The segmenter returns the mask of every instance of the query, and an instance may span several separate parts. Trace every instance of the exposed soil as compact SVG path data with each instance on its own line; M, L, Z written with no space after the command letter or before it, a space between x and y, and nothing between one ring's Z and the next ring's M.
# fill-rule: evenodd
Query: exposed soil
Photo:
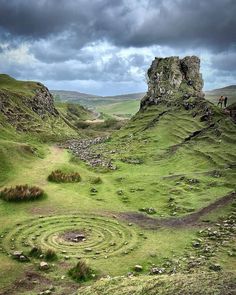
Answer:
M82 242L86 240L88 235L87 234L85 230L83 228L82 230L78 230L68 231L62 234L61 237L63 239L66 241L77 243Z
M50 285L51 281L44 276L34 271L27 271L24 276L24 277L15 281L10 287L5 289L0 295L10 295L19 294L19 292L24 291L28 291L32 290L38 285L43 285L45 286Z
M205 207L197 211L185 216L181 217L163 219L153 218L148 216L141 213L133 212L126 212L118 214L117 215L118 218L125 220L129 222L132 222L142 227L146 228L155 229L162 226L173 227L177 228L178 227L184 227L189 226L196 225L200 223L200 218L217 209L224 206L233 201L236 197L236 193L234 192L219 199Z
M34 292L31 294L38 294L41 292L46 290L52 286L54 286L56 290L52 292L54 293L52 294L59 295L75 294L79 286L75 283L72 281L64 280L55 282L54 280L50 279L44 275L33 270L29 270L24 273L22 277L11 284L11 286L7 287L2 291L1 290L0 295L16 295L22 292L28 292L26 291ZM61 265L63 268L68 269L69 265ZM57 292L57 289L59 289L59 292Z

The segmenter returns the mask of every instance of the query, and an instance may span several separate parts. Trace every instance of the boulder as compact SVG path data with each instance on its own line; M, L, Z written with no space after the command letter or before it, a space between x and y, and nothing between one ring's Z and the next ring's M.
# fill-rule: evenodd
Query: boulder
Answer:
M143 269L144 268L140 265L136 265L135 264L134 269L136 272L141 272Z
M49 264L47 262L43 261L41 261L39 265L40 270L48 270L49 268Z

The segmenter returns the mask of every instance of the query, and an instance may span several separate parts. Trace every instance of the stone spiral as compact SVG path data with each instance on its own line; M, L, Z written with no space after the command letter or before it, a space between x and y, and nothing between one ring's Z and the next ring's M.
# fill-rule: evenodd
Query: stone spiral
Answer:
M56 216L44 216L40 218L29 219L8 230L2 231L0 242L0 247L3 252L10 253L15 250L21 250L25 253L29 252L32 247L39 246L43 249L53 249L59 257L76 258L107 258L111 256L124 255L129 253L137 248L139 236L133 228L117 221L112 219L107 219L103 217L91 216L65 215L58 215ZM71 240L65 239L66 233L82 232L85 233L85 239L75 242Z

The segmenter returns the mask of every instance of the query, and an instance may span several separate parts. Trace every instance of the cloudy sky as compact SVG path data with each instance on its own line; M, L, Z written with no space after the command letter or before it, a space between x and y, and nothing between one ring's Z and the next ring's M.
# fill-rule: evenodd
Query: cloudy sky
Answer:
M204 89L212 89L236 83L236 0L68 0L0 0L0 72L9 74L18 79L41 81L51 89L64 89L103 95L112 95L124 93L141 92L146 90L145 74L151 62L155 56L188 55L198 55L201 59L201 69L205 82Z

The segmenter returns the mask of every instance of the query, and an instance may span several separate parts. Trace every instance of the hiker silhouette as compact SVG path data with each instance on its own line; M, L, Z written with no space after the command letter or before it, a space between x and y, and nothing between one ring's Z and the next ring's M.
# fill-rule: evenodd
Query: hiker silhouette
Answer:
M217 106L220 106L222 109L223 103L225 100L223 96L220 96Z
M228 98L227 95L224 99L224 106L226 109L227 105L227 102Z

